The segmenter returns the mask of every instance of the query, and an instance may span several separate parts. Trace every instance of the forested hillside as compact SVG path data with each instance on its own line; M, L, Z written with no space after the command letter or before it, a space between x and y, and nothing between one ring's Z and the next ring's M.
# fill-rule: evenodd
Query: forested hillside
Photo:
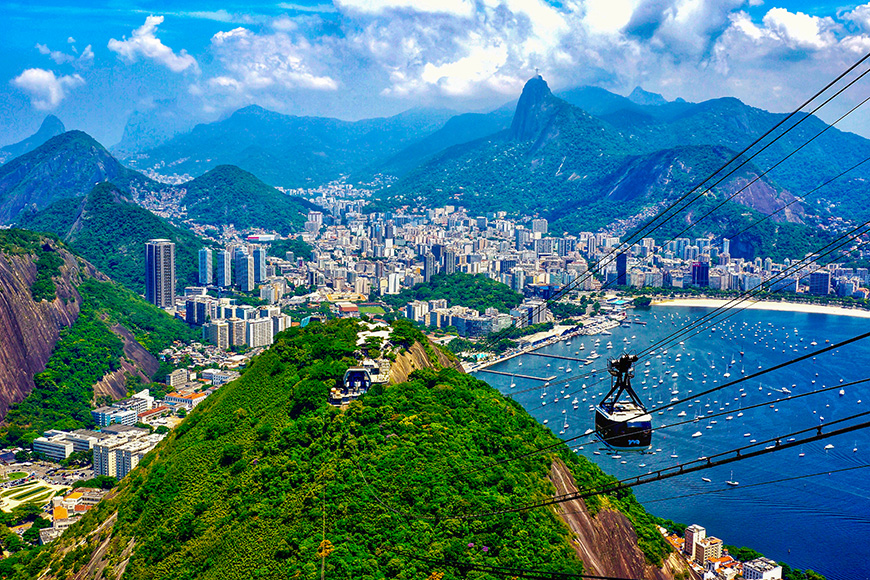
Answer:
M206 244L203 240L187 230L176 227L126 198L124 192L112 183L106 182L95 186L86 196L60 200L39 212L22 214L18 225L29 230L51 232L57 235L79 254L87 259L100 270L137 293L145 294L145 260L144 245L149 239L160 238L171 239L176 245L176 273L179 290L198 283L198 250Z
M334 548L324 560L328 578L425 578L440 568L417 558L481 561L563 572L580 572L585 568L574 552L567 526L549 509L488 517L464 518L466 514L486 512L549 496L554 490L547 477L553 457L560 457L573 471L579 486L610 480L596 466L564 447L489 470L474 470L483 464L557 442L551 432L534 421L517 403L503 397L485 383L452 370L423 369L415 372L407 383L374 387L362 398L342 410L326 405L326 392L356 360L357 322L342 320L283 332L269 351L259 356L240 378L207 399L122 484L117 496L100 504L53 546L50 578L64 578L90 567L87 577L113 578L123 568L127 580L183 577L232 579L314 577L322 564L318 551L324 536ZM626 513L637 530L640 548L650 562L659 563L671 551L655 529L653 520L628 492L588 502L591 513L614 508ZM94 546L76 544L117 512L105 552L93 559ZM444 579L460 578L455 570L445 569Z

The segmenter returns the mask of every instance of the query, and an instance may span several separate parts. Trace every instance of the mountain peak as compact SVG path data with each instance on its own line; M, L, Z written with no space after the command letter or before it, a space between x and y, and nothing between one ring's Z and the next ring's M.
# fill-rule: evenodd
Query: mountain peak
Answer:
M57 135L66 131L65 127L59 118L54 115L50 114L45 117L36 135L45 135L52 136Z
M511 139L522 141L534 138L545 125L553 113L555 100L545 80L539 75L534 75L525 85L522 93L518 101L511 127Z
M650 105L655 106L667 104L669 102L662 95L646 91L637 85L627 98L636 104L641 105Z

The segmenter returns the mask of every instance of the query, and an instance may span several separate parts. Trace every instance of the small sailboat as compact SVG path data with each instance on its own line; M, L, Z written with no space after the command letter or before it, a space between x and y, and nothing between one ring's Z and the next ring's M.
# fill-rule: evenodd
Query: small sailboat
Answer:
M731 474L729 480L725 482L727 485L732 486L738 486L740 482L735 481L733 478L733 471L731 471Z

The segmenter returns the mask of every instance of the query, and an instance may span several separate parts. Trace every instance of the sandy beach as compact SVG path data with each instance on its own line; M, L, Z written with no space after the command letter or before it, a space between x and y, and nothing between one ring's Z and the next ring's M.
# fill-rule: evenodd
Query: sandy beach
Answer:
M779 302L770 302L764 301L754 302L749 301L737 304L736 309L747 309L794 312L849 316L863 318L870 318L870 311L866 310L845 308L837 306L828 306ZM682 298L678 299L671 299L651 303L655 306L673 306L715 308L728 304L730 300L720 299L693 299Z

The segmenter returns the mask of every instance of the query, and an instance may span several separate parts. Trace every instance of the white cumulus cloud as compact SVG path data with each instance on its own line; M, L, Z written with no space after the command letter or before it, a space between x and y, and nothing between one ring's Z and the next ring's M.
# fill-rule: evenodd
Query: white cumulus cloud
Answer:
M474 1L469 0L335 0L335 4L339 10L344 11L373 14L379 14L389 11L401 10L419 13L440 13L463 17L470 17L475 11Z
M165 66L174 72L179 73L189 69L198 70L197 61L183 49L177 53L167 46L156 36L157 28L164 20L163 16L149 15L142 26L134 30L130 38L123 37L123 40L110 39L108 46L110 50L117 53L120 57L129 62L136 62L140 57L152 60Z
M77 74L71 75L56 76L54 71L36 68L24 70L18 77L12 79L11 84L28 94L34 107L40 110L50 110L56 108L67 95L70 90L85 83L83 78Z

